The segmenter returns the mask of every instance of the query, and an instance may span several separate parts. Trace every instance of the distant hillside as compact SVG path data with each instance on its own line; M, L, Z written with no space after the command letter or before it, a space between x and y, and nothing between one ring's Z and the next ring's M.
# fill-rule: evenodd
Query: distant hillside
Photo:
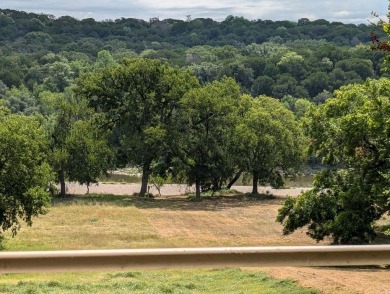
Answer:
M380 35L380 31L367 24L356 25L337 22L331 22L321 19L311 21L305 18L301 19L297 22L287 21L256 20L251 21L241 17L229 16L221 23L208 18L200 18L187 21L171 19L160 20L152 17L149 22L140 19L126 18L98 22L91 18L79 20L69 16L64 16L57 18L51 15L30 13L7 9L0 9L0 44L11 43L18 45L23 44L23 51L37 51L36 43L44 43L47 49L53 51L69 50L71 48L83 49L85 46L78 44L91 38L95 40L86 51L94 52L94 47L102 47L100 41L111 42L110 46L115 47L115 43L125 43L127 48L133 49L138 53L151 46L153 42L166 43L177 46L192 47L198 45L206 45L217 46L226 45L241 46L253 43L261 43L271 40L282 43L299 39L310 40L324 40L339 45L347 45L352 46L370 41L369 35L374 28Z
M283 100L294 112L296 98L305 98L320 104L331 96L333 91L344 85L352 83L361 83L368 78L378 78L383 75L383 52L370 50L370 32L375 31L379 38L387 39L381 28L364 24L358 25L318 20L301 19L297 22L262 20L250 21L242 17L228 16L222 23L209 19L197 19L186 21L170 19L162 20L153 17L149 22L139 19L123 18L112 21L96 21L92 18L80 20L67 16L57 18L46 14L29 13L0 8L0 97L7 100L6 105L11 105L19 111L28 112L35 107L37 98L42 91L61 92L73 84L80 74L119 62L123 58L131 58L138 57L162 60L172 65L189 69L203 84L219 79L224 76L233 77L240 85L243 92L255 96L263 94ZM14 86L20 89L11 91Z

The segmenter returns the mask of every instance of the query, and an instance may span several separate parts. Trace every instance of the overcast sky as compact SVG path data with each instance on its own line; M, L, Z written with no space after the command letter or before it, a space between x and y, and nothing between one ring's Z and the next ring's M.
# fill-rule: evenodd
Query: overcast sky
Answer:
M184 1L162 0L72 0L63 1L43 0L1 0L0 7L30 12L52 14L56 16L70 15L79 19L92 17L98 20L124 18L139 18L147 20L152 17L181 19L185 20L187 14L194 18L211 18L220 22L229 15L242 16L248 19L290 20L295 21L303 17L313 20L322 18L331 21L338 21L346 23L368 23L367 19L371 19L371 11L375 11L384 18L388 9L388 0L334 0L330 1L324 0L261 0L196 0Z

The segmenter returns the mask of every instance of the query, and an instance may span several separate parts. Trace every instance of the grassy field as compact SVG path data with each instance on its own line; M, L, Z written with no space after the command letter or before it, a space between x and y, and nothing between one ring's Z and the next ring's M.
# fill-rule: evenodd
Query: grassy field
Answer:
M54 200L48 214L35 219L32 228L23 227L17 236L13 238L6 234L3 244L4 250L48 250L124 248L183 247L227 246L307 245L315 245L314 241L307 237L304 231L299 231L289 236L282 236L282 226L274 221L283 198L253 198L240 195L207 198L200 202L190 201L186 196L164 197L146 200L130 196L100 195L83 195ZM4 275L0 276L0 293L117 293L121 292L142 293L318 293L312 288L318 288L318 278L311 272L312 283L299 283L309 288L300 287L290 279L283 278L299 271L289 269L280 277L281 269L276 274L268 269L226 269L218 270L206 269L198 270L125 272L115 273L110 272L66 274ZM323 284L329 284L327 288L319 288L326 293L335 293L331 282L325 280ZM380 272L366 279L372 282L382 279ZM309 276L307 271L300 271L307 281ZM276 276L282 279L270 278L264 271ZM289 276L295 280L301 281L299 276ZM341 291L337 293L354 293Z
M310 293L318 293L318 291L310 289L305 289L296 285L293 281L286 279L272 279L264 273L238 269L223 269L219 270L187 270L175 271L171 270L163 271L122 272L110 273L106 272L98 273L59 274L41 275L14 275L2 276L0 279L0 292L3 293L222 293L273 293L277 294Z
M10 238L8 234L4 244L4 250L54 250L77 249L180 247L233 246L299 245L317 244L307 236L304 232L297 232L289 236L282 236L282 226L274 221L282 199L276 197L272 199L248 198L243 195L237 195L222 197L208 198L200 202L189 201L186 196L164 197L147 200L129 196L103 195L86 195L69 197L65 199L54 199L48 214L36 218L31 228L23 227L16 238Z

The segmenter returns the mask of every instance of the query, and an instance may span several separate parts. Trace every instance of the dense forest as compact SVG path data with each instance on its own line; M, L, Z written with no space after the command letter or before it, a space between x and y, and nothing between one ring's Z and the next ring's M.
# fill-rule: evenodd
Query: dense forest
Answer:
M39 40L47 42L45 44L50 51L66 51L78 49L83 52L94 54L93 49L102 45L101 42L106 42L105 46L111 46L115 49L125 48L134 50L138 53L153 45L153 42L158 42L163 46L178 46L191 47L199 45L221 46L226 45L241 46L253 43L263 43L272 39L278 42L282 42L298 40L324 40L335 44L352 46L369 41L369 35L373 28L368 23L358 25L335 22L331 23L323 19L311 21L305 18L300 19L297 23L292 21L248 20L242 17L229 16L222 22L201 18L186 21L171 19L160 20L152 17L148 22L140 19L124 18L99 22L91 18L78 20L70 16L64 16L57 18L51 15L30 13L5 9L0 9L1 15L1 41L14 42L22 38L31 43L26 47L27 51L33 49L32 43ZM86 47L80 49L80 45L86 43ZM94 44L88 46L88 41ZM92 38L94 42L87 39Z
M163 182L167 179L194 185L196 200L200 200L202 192L230 188L238 178L244 175L252 180L252 195L258 195L258 184L282 188L286 179L297 176L308 161L322 162L330 167L317 175L313 189L300 197L287 199L278 218L288 233L309 224L309 235L319 241L330 236L335 243L356 243L369 242L375 237L374 222L390 209L388 200L389 172L389 86L385 51L372 49L388 36L382 32L383 27L389 31L386 23L381 22L379 26L346 24L317 20L301 19L297 22L261 20L250 21L240 17L229 16L220 23L211 19L163 20L154 17L148 21L124 18L99 22L92 19L78 20L69 16L58 17L3 9L0 13L0 200L1 207L0 222L3 230L11 229L15 235L20 226L20 217L30 225L32 217L43 213L59 183L59 195L66 196L66 181L75 181L88 186L109 170L122 166L137 167L142 174L141 197L148 194L147 186L152 176ZM356 219L363 219L358 227Z
M174 66L190 69L202 83L211 82L225 76L232 77L240 84L243 92L255 95L263 94L289 101L293 98L306 98L321 104L336 89L343 85L363 82L367 77L377 78L382 76L383 52L369 50L370 34L374 31L382 39L383 35L381 30L368 24L355 25L317 20L300 19L298 22L262 20L250 21L241 17L228 16L224 21L218 22L208 19L197 19L185 21L172 19L162 20L154 18L149 21L127 18L99 22L92 19L78 20L69 16L56 18L50 15L29 13L4 9L0 11L0 82L0 94L12 100L17 100L16 89L6 94L14 86L24 93L19 95L29 110L41 91L62 92L67 86L71 85L80 74L114 62L126 57L139 57L163 60ZM29 99L27 90L36 97Z

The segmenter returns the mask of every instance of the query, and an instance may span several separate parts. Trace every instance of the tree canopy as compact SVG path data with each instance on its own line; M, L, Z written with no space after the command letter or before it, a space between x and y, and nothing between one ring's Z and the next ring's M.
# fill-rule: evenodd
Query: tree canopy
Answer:
M321 158L323 162L330 165L329 169L320 173L316 176L313 189L296 198L288 198L279 212L278 219L284 226L284 233L288 234L303 226L308 226L308 234L319 241L327 237L331 237L334 243L361 243L371 241L375 235L374 229L375 223L381 216L390 210L389 200L390 166L388 159L390 155L390 126L389 122L390 112L390 83L388 79L383 78L379 80L368 80L362 85L357 84L346 86L335 92L335 97L328 99L325 103L309 113L306 123L306 130L311 139L310 149L313 154Z
M6 108L0 106L0 223L2 231L11 229L14 236L21 226L21 220L25 221L28 225L32 225L32 218L41 214L45 213L50 201L49 185L53 178L51 169L47 161L48 145L48 141L41 120L37 117L14 114L10 114Z
M180 106L178 116L176 119L175 140L173 147L175 155L178 157L181 163L182 171L188 184L195 184L196 188L196 198L200 199L201 185L204 189L208 186L221 187L220 182L225 182L232 173L231 159L232 155L229 148L234 131L234 126L237 120L237 112L240 95L240 89L237 83L231 78L224 78L220 81L215 81L201 88L195 88L187 92L180 101Z
M234 152L240 170L252 174L253 186L252 194L258 194L257 188L259 183L263 185L269 184L275 187L279 187L283 186L285 177L296 175L305 161L305 148L307 141L303 135L301 129L292 112L285 107L281 102L276 99L265 96L260 96L255 98L245 95L241 99L240 108L241 118L235 125Z
M125 59L119 64L85 76L78 83L78 94L89 99L91 105L103 113L106 119L106 127L115 128L119 144L125 159L124 164L132 164L138 166L142 171L143 176L140 194L144 195L147 191L148 176L153 172L153 165L166 155L170 144L167 140L168 129L172 127L172 119L179 105L179 100L190 89L198 86L197 80L188 72L170 66L157 60L143 59Z
M78 20L70 16L58 17L0 8L0 104L6 106L0 110L0 128L4 138L0 138L0 172L10 175L0 178L0 196L4 198L3 229L12 228L15 233L19 225L14 215L24 218L30 225L32 216L44 212L48 197L44 188L49 182L52 174L46 163L46 156L64 196L66 180L88 184L93 183L111 167L136 166L142 173L141 196L146 194L150 176L158 176L159 180L168 176L196 185L196 197L201 191L230 187L241 174L250 174L253 179L253 192L257 193L257 183L280 187L286 177L295 175L305 159L305 144L310 144L311 154L332 167L318 175L313 190L296 199L288 198L278 217L288 234L299 227L308 225L310 235L319 240L329 236L337 243L367 242L373 238L373 223L388 210L387 179L387 159L388 75L383 64L389 42L379 41L389 30L389 24L382 21L385 32L371 34L372 46L378 50L372 51L368 44L372 27L365 25L349 25L321 20L302 19L297 22L261 20L250 21L241 17L229 16L219 23L210 19L166 20L153 19L149 22L128 18L98 22L92 19ZM22 187L16 188L16 180L27 182ZM305 125L307 138L301 132L301 122ZM31 147L25 146L24 142L32 140ZM20 136L11 132L20 129ZM25 170L37 172L34 176Z

